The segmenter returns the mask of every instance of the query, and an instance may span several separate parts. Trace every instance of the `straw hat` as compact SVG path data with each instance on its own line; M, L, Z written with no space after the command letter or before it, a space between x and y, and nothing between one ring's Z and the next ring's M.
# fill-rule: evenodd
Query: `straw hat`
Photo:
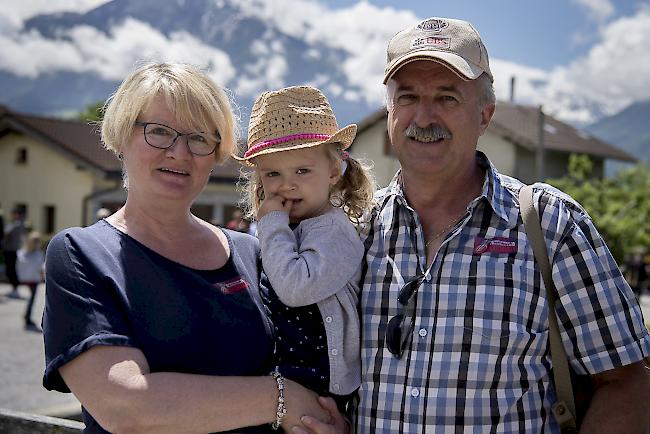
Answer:
M261 155L290 150L311 147L323 144L339 143L342 151L349 147L356 135L357 127L355 123L339 129L331 107L327 99L320 90L309 86L297 86L263 93L254 103L251 114L248 133L247 150L242 157L232 156L237 160L253 166L251 159Z

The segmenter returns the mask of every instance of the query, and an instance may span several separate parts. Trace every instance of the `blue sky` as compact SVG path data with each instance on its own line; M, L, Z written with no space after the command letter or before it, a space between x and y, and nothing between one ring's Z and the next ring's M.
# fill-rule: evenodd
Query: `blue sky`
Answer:
M511 77L516 76L515 102L529 105L542 105L549 114L577 125L584 125L617 112L637 101L650 99L650 0L418 0L414 1L360 0L213 0L234 2L244 13L267 21L287 35L307 41L317 41L347 54L340 67L350 86L346 89L326 77L313 85L322 86L326 92L353 100L364 99L371 107L383 104L384 90L381 85L387 40L399 30L430 16L461 18L471 21L481 34L488 49L497 98L503 100L509 99ZM0 70L32 78L55 71L93 72L107 80L120 81L146 51L154 57L145 60L168 60L219 65L213 76L219 83L225 83L237 94L252 98L264 90L286 86L287 67L282 46L276 41L262 41L254 47L260 63L259 73L247 78L233 67L229 54L186 33L170 36L140 21L131 19L116 25L108 35L84 26L68 29L56 40L22 30L23 20L36 14L66 11L85 12L109 0L0 0Z
M592 1L558 0L422 0L413 1L371 0L367 2L380 7L389 7L399 9L411 9L420 19L432 16L458 18L472 22L479 31L492 57L505 59L533 67L549 69L555 66L568 64L577 57L584 56L598 39L598 27L619 17L633 15L642 4L649 5L649 1L627 0L596 0ZM349 7L359 0L327 0L323 2L334 8ZM606 13L610 6L614 9L612 13L598 18L598 14Z

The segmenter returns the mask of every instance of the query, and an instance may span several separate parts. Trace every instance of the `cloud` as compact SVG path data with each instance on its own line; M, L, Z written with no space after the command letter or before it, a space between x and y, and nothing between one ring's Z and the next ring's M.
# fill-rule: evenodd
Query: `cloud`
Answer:
M285 56L285 49L281 42L272 38L271 32L266 32L262 38L254 41L249 49L256 58L256 62L245 66L243 73L240 73L233 88L236 93L241 96L257 96L261 91L269 89L280 88L285 85L285 77L288 71L288 66Z
M572 0L586 9L588 17L593 20L597 22L604 22L615 14L615 8L610 0Z
M494 86L497 99L504 101L510 100L511 86L511 78L515 77L514 90L514 96L515 102L534 104L536 105L541 103L539 97L541 92L548 84L549 72L541 69L529 67L512 62L498 59L491 59L490 65L494 78Z
M650 99L650 59L647 55L647 48L650 44L650 7L642 7L632 16L618 18L603 26L596 37L596 42L585 56L578 58L567 65L559 66L548 71L529 67L500 59L491 59L491 65L495 79L495 90L498 99L509 100L510 77L516 76L515 95L515 102L533 105L543 105L547 112L568 122L580 125L591 123L601 116L614 114L635 101Z
M398 10L388 7L380 8L362 0L349 7L337 9L330 9L322 4L310 1L298 0L240 0L239 4L247 13L274 24L277 29L290 36L304 40L310 44L322 44L329 47L344 51L347 55L341 66L349 85L353 88L343 91L338 83L318 81L320 86L328 88L350 100L362 100L370 104L382 104L384 90L382 83L386 54L386 43L396 33L403 28L418 22L419 18L412 12L407 10ZM312 50L308 55L315 55Z
M548 106L557 111L560 117L588 122L593 121L593 110L588 110L590 105L595 106L604 114L613 114L635 101L650 99L650 59L647 55L647 49L650 45L650 7L643 7L633 16L623 17L609 23L601 30L599 40L590 50L587 55L566 66L554 69L549 75L549 84L544 96Z
M193 63L206 68L214 79L220 83L224 83L235 77L235 70L228 55L222 51L204 44L192 36L184 32L171 33L169 38L144 22L128 18L108 35L90 26L77 26L66 31L61 39L56 40L44 38L37 30L10 35L0 35L0 46L4 47L0 60L0 70L10 71L17 75L34 78L42 74L60 71L71 71L81 73L95 73L105 80L120 81L138 64L145 61L180 61Z
M602 23L594 37L595 44L587 55L566 65L547 70L530 67L502 59L492 59L491 64L495 78L495 90L498 100L508 100L510 96L510 78L516 76L515 101L519 103L544 106L546 111L566 121L581 124L592 122L596 116L614 113L640 97L650 98L650 60L643 54L650 43L649 8L641 9L634 16L620 18L607 24L603 22L612 17L616 10L609 0L573 0L586 8L592 18ZM337 96L353 101L363 101L372 106L382 105L385 91L381 84L385 65L386 42L398 31L417 22L419 18L409 10L398 10L388 7L380 8L362 0L347 8L330 9L320 3L294 0L239 0L246 12L273 24L278 30L312 44L318 43L343 51L347 54L340 67L347 80L346 84L333 82L322 76L313 79L313 83ZM249 90L263 84L265 80L258 80Z
M590 22L588 26L576 29L570 36L570 47L574 48L591 45L597 41L599 28L601 29L608 19L615 15L616 10L610 0L572 0L584 9ZM597 26L593 26L594 21Z
M128 19L106 34L86 25L65 30L58 40L47 39L35 31L25 33L0 7L0 70L31 78L57 71L91 72L107 80L119 81L141 60L163 60L186 61L207 67L215 80L228 86L240 97L254 97L263 90L285 86L290 73L286 50L277 32L306 41L311 47L302 54L305 61L316 59L325 53L324 47L332 48L340 63L337 79L322 71L311 78L311 82L333 96L377 107L383 104L384 92L382 82L387 41L398 31L417 22L419 18L412 11L376 6L362 0L346 8L332 9L321 3L304 0L237 0L242 15L260 18L272 28L248 47L255 60L236 71L227 53L205 44L186 32L177 32L166 35L139 20ZM646 54L650 41L650 6L639 7L634 15L618 18L598 26L594 45L586 55L568 64L548 70L533 68L503 59L491 59L497 97L503 101L509 98L511 76L516 76L515 102L543 106L548 112L569 122L588 123L603 114L612 114L634 101L650 98L650 58ZM589 10L595 19L611 19L614 10L610 0L573 0ZM100 4L104 0L50 0L38 5L41 13L46 2L51 8L74 4L79 8ZM34 13L36 0L21 0L21 14Z
M2 21L2 16L11 22L15 25L19 25L22 21L35 15L60 12L73 12L84 13L110 1L108 0L21 0L17 1L13 0L0 0L0 25ZM10 6L4 3L11 3Z

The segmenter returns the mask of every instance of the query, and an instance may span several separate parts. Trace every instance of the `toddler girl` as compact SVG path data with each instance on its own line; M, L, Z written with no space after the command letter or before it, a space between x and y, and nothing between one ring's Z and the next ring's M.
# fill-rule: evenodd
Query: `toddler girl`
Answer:
M356 134L356 124L340 129L327 99L318 89L303 86L287 88L262 94L253 105L248 136L248 148L242 157L234 157L255 168L246 175L247 214L256 218L263 270L270 283L262 286L262 297L269 311L275 328L277 366L282 374L323 395L333 396L340 408L344 409L349 395L360 385L360 336L357 306L359 291L359 281L364 248L354 224L360 224L372 204L374 185L366 167L346 153Z
M27 286L30 290L30 297L27 303L24 316L25 324L25 328L30 329L38 328L32 319L32 311L37 292L38 285L44 281L44 270L45 256L41 246L41 237L39 233L34 231L28 234L25 240L23 247L17 251L16 267L16 271L19 282Z

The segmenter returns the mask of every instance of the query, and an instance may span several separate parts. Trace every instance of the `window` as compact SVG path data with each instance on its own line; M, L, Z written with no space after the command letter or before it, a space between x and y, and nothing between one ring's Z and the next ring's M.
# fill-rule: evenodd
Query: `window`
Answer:
M208 222L212 221L213 210L213 206L205 204L193 204L191 208L192 213L196 216Z
M56 221L56 211L55 206L51 205L45 205L43 208L43 227L42 232L45 234L50 234L54 233L55 229Z
M16 157L16 164L23 165L27 164L28 160L28 152L27 148L20 148L17 150Z

